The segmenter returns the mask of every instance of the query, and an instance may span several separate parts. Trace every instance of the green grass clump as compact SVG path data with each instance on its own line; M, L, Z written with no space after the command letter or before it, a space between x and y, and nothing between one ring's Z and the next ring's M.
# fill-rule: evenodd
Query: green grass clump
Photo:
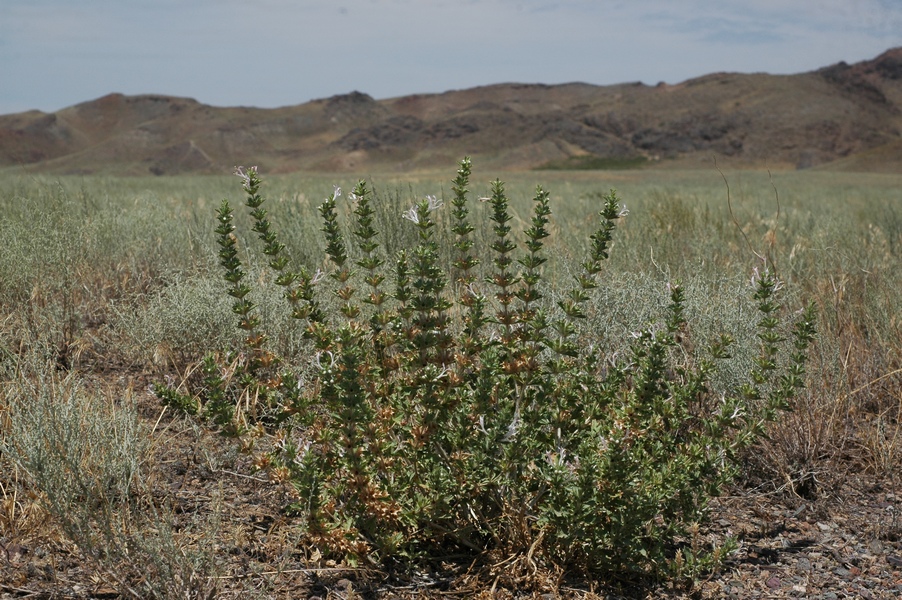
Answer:
M136 599L207 598L214 594L216 567L211 546L193 545L192 537L208 542L215 533L215 526L207 524L192 532L174 530L171 513L154 502L154 493L146 479L151 461L150 437L140 420L132 398L115 398L90 389L76 373L60 373L56 364L44 364L43 354L32 349L15 361L16 380L0 362L0 416L4 422L0 434L0 466L27 475L32 494L71 541L75 543L86 563L114 586L123 597Z
M647 165L648 159L642 156L628 157L604 157L593 155L580 155L576 156L570 156L564 159L551 161L536 168L535 170L615 170L636 169Z
M337 187L319 207L325 261L315 268L294 268L268 211L256 169L238 169L262 259L311 351L305 361L281 352L272 344L259 306L258 279L247 266L252 254L242 247L232 206L224 199L217 212L218 253L233 317L244 342L208 354L192 390L156 385L162 402L200 416L225 433L240 437L275 481L291 482L299 498L294 507L309 540L323 552L355 561L394 562L450 553L503 553L510 564L533 570L537 564L592 573L696 574L719 563L726 548L677 547L677 539L689 537L711 498L734 477L740 453L758 440L804 386L807 352L814 333L814 309L810 305L787 324L777 300L782 284L767 264L752 279L753 330L746 374L716 380L718 364L732 355L734 343L729 331L698 339L689 328L685 288L671 281L660 310L616 349L594 341L589 327L631 300L605 294L604 268L624 209L615 191L602 195L583 256L552 286L546 244L552 230L550 193L537 186L528 218L515 216L502 181L492 182L482 218L475 218L469 202L470 160L462 160L448 200L426 195L397 218L411 233L412 245L388 252L381 242L378 209L368 184L359 181L345 203ZM475 222L488 224L481 238Z

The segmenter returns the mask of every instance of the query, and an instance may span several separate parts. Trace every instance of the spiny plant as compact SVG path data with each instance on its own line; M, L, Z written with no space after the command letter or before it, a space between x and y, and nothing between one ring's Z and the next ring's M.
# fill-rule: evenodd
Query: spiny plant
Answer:
M611 247L616 221L627 214L614 190L605 195L587 258L578 267L569 290L543 286L550 209L549 193L537 186L522 246L515 241L504 183L493 181L487 209L492 232L488 261L476 257L468 198L471 161L462 159L451 189L452 267L442 270L434 217L444 201L431 195L419 200L402 216L416 229L417 244L391 257L381 254L372 191L362 180L350 195L354 257L337 215L338 187L319 208L329 268L292 271L264 208L257 169L238 169L255 231L290 310L312 345L310 365L289 364L268 351L237 246L232 209L225 199L218 210L220 258L239 328L246 332L245 346L207 356L199 389L190 394L163 386L155 388L163 402L201 415L226 433L238 436L275 481L290 482L298 494L295 509L311 543L338 557L383 563L451 552L504 553L514 563L533 569L540 563L584 571L690 575L716 565L728 548L678 547L675 541L696 531L708 501L735 475L738 453L757 439L804 384L807 351L815 333L813 307L803 309L790 328L782 320L776 294L782 286L769 269L757 272L752 283L759 310L760 355L747 383L731 394L715 394L709 385L718 360L728 359L733 340L724 333L698 354L684 314L685 294L678 284L669 285L670 303L660 321L635 334L628 356L608 356L581 327Z

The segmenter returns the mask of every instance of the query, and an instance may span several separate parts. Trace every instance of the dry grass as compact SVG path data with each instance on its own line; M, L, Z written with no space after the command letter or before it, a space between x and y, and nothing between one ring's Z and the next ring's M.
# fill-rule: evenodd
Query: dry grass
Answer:
M720 597L729 575L720 573L682 588L631 588L631 582L576 581L532 563L529 555L487 556L475 563L444 557L409 573L333 564L305 545L284 508L293 500L291 491L266 480L235 447L162 410L144 390L152 380L185 375L204 348L220 342L232 317L209 303L217 284L211 232L213 196L230 186L216 179L64 181L61 185L8 179L0 196L0 228L6 243L0 265L0 430L5 445L22 443L10 437L27 388L35 390L43 377L50 407L69 400L85 403L77 414L83 429L90 418L106 424L114 413L137 422L145 448L135 455L141 477L119 492L99 497L112 508L94 513L87 533L74 532L36 476L8 450L0 454L0 597L31 593L75 597L147 596L152 587L161 598L205 590L223 597L533 597L613 598L625 596ZM874 523L867 537L881 543L881 556L899 555L902 524L885 512L856 514L855 505L896 492L902 463L902 287L902 220L899 177L823 174L775 174L783 209L778 221L766 173L728 173L736 203L736 217L754 246L773 236L776 259L793 291L791 300L812 296L821 308L820 339L810 371L809 389L748 459L747 484L717 506L714 525L701 533L721 537L716 520L739 520L745 501L766 512L812 505L813 524L847 514L853 523ZM656 294L668 280L682 279L689 291L689 309L703 331L744 328L738 297L754 261L724 208L724 189L717 173L647 173L613 175L631 213L613 251L607 296L633 299L618 315L593 314L600 338L617 336L611 319L626 332L655 310ZM579 224L609 181L547 173L559 195L555 227L567 233L559 254L581 253ZM307 201L297 202L297 179L274 180L270 193L281 199L282 217L297 222ZM128 554L96 552L97 541L78 536L100 535L132 548ZM274 332L287 352L302 357L302 347L289 330ZM285 237L304 241L316 227L305 221ZM509 185L513 197L533 186L530 176ZM328 187L325 178L312 183L311 199ZM432 194L439 185L420 181L415 187ZM312 260L316 247L298 251L299 260ZM740 370L749 358L737 355L733 368Z

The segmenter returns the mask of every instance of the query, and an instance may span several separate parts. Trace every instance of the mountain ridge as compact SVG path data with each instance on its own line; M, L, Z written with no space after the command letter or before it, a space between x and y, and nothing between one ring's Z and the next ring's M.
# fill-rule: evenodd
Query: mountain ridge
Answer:
M359 91L280 108L215 107L187 98L152 94L129 96L114 93L50 113L31 111L0 116L0 166L59 173L158 174L229 172L234 164L258 164L265 172L374 170L405 171L446 166L468 153L487 167L499 170L578 167L588 165L690 165L717 155L739 166L767 165L774 168L835 168L899 172L902 160L902 48L893 48L873 59L850 65L842 62L798 75L713 73L675 84L625 83L603 86L577 82L556 85L508 83L377 100Z

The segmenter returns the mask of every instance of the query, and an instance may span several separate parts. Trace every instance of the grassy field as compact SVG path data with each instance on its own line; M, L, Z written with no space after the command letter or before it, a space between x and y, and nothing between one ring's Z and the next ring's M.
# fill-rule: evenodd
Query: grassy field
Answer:
M183 573L216 572L217 556L194 552L203 536L232 535L227 523L197 523L192 535L182 537L160 525L167 500L148 492L128 516L108 516L128 530L108 534L145 549L119 552L98 550L98 537L75 515L63 524L42 518L48 504L77 500L99 480L151 482L170 460L157 416L143 388L148 382L182 378L209 349L223 348L239 340L217 262L213 215L223 197L238 207L243 199L234 177L120 178L7 176L0 178L0 441L35 451L42 446L41 430L49 422L69 423L73 439L90 437L71 464L39 481L12 466L9 456L0 455L0 530L5 544L40 539L72 540L98 563L131 564L122 577L139 577L144 560L160 573L159 589L200 586ZM538 182L551 192L552 218L546 281L563 286L576 259L585 255L604 193L615 187L630 213L615 232L613 248L582 337L611 353L625 351L632 332L659 316L667 301L666 284L681 281L687 290L687 317L699 340L724 330L738 339L737 348L750 348L755 335L750 277L767 262L786 286L785 302L796 308L811 299L819 310L819 332L805 392L746 461L744 483L812 498L833 473L857 469L896 482L902 461L902 176L821 172L629 170L625 171L506 173L515 233L527 228L533 189ZM337 184L348 192L357 181L343 176L294 175L266 177L264 191L273 222L293 261L314 270L323 264L324 247L316 208ZM418 197L450 194L450 172L367 178L376 190L377 223L387 251L398 250L415 239L400 216ZM302 364L311 355L260 264L247 263L262 292L257 298L278 352ZM753 359L750 349L728 361L714 382L725 389L747 373ZM474 197L488 197L493 176L476 167L471 186ZM48 496L42 486L66 487L76 471L85 475L63 493ZM227 469L241 461L208 455L207 460ZM486 220L488 206L475 202L473 222ZM93 506L95 525L107 508ZM486 248L490 240L476 235L477 248ZM71 411L60 417L54 406Z

